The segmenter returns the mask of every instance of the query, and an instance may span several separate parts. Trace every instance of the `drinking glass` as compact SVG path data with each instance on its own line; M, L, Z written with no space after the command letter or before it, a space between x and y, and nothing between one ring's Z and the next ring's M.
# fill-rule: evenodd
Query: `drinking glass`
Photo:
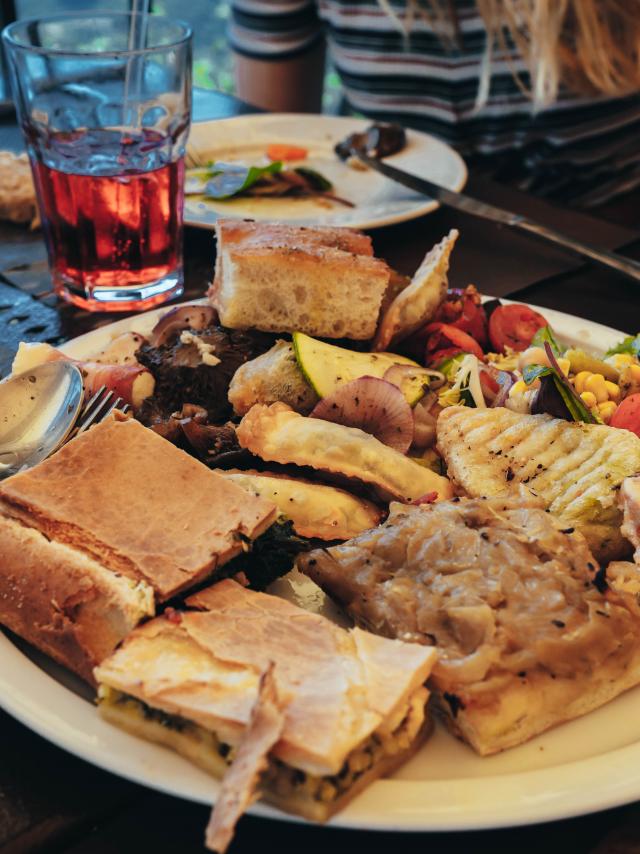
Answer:
M129 311L151 307L183 292L182 252L184 156L191 115L191 30L185 23L149 14L96 12L61 14L19 21L8 26L3 33L18 117L32 166L55 291L66 300L92 311Z

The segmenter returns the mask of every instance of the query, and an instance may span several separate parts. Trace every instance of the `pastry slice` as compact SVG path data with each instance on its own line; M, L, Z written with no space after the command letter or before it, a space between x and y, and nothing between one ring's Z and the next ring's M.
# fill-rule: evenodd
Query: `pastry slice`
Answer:
M348 610L358 623L379 634L436 647L439 655L430 683L438 706L451 730L484 756L521 743L555 725L591 711L640 682L640 621L619 596L612 594L583 536L525 498L508 497L487 499L461 499L414 507L393 504L386 523L338 546L310 552L298 558L298 567Z
M389 774L415 752L427 734L427 690L424 685L437 655L433 649L374 636L357 628L349 631L275 596L250 591L231 580L224 580L188 598L185 611L172 610L135 630L95 672L99 688L99 710L107 720L139 736L169 746L214 775L223 777L236 758L260 763L267 753L266 769L260 782L264 798L282 809L315 820L325 820L379 776ZM246 742L259 737L252 725L264 676L271 668L279 707L284 711L284 725L273 741L254 752ZM226 792L237 783L244 793L253 786L253 776L231 769Z

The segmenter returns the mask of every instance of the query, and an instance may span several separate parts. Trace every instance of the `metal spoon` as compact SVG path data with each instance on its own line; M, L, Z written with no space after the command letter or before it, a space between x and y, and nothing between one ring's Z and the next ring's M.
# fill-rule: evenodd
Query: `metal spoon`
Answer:
M83 388L81 372L75 365L66 361L57 361L44 364L0 382L0 480L25 469L33 466L53 453L67 438L79 414L83 399Z

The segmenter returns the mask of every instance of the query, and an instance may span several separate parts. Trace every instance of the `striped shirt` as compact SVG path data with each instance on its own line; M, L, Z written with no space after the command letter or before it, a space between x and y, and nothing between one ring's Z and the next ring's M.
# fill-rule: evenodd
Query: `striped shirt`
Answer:
M334 66L338 70L349 110L377 119L392 121L433 134L454 146L476 168L489 168L498 179L507 180L527 190L568 203L591 206L640 185L640 95L620 98L578 96L562 89L555 104L534 114L528 95L529 79L525 64L513 48L494 47L486 104L478 109L476 104L486 43L486 29L473 0L451 0L455 15L435 28L428 14L415 14L405 35L408 0L233 0L229 40L236 51L250 57L280 61L308 51L326 34Z

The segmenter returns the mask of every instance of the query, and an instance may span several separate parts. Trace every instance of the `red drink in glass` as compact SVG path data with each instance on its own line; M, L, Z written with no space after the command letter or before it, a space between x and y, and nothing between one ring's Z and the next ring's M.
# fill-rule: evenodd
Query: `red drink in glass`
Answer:
M145 12L113 12L94 10L18 20L3 30L2 37L15 97L17 114L32 166L55 292L64 299L91 311L128 311L149 308L183 293L182 233L184 158L191 117L191 30L185 23Z
M45 151L46 162L34 162L34 172L56 290L64 290L72 301L87 308L85 296L99 288L102 294L101 308L107 309L110 301L117 302L119 288L128 291L127 308L138 308L130 289L165 279L179 266L181 254L184 158L160 166L163 140L156 132L143 132L138 138L111 130L53 134ZM153 294L144 298L145 308L153 304ZM94 164L90 172L83 171L89 161ZM161 294L157 302L167 298Z

